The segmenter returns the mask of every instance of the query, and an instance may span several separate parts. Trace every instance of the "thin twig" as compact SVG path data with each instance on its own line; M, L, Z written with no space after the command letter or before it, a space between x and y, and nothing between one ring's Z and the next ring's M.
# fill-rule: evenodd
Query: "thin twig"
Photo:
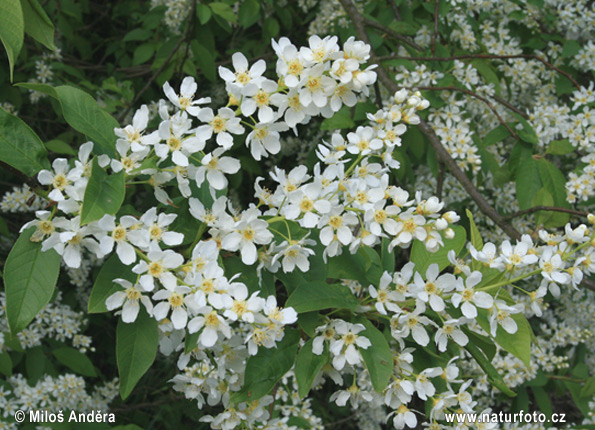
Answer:
M439 8L439 4L440 0L435 0L434 15L434 29L431 40L431 51L433 56L435 53L435 49L436 39L438 32L438 28Z
M396 0L389 0L388 3L393 11L393 13L397 21L401 21L401 17Z
M145 93L155 80L167 66L169 62L178 50L186 37L181 37L177 43L174 47L165 61L159 68L149 79L145 85L136 95L132 102L122 113L118 118L119 123L123 120L132 108L132 107L136 105L141 96Z
M438 197L438 199L442 200L442 196L444 180L444 164L440 162L439 164L438 162L438 172L436 188L436 197Z
M196 20L195 16L196 6L197 0L192 1L192 5L190 13L189 29L187 28L185 37L186 41L186 48L176 75L177 79L179 80L181 76L183 69L185 63L188 56L190 46L190 42L193 34Z
M421 119L419 125L421 131L425 135L435 151L437 155L438 160L442 161L460 183L481 211L492 220L510 237L516 239L521 239L521 234L514 227L504 220L502 216L497 212L477 189L466 175L459 167L456 162L449 154L432 128L427 122ZM364 19L356 8L351 0L339 0L345 10L353 23L356 34L360 39L369 44L369 39L365 30L364 23ZM378 61L378 58L373 51L370 54L371 58L371 62L378 64L376 71L379 79L386 87L389 91L394 92L398 91L398 86L390 77L386 71Z
M414 87L420 90L441 91L455 91L462 92L475 98L485 103L488 107L494 114L497 118L500 123L504 126L515 139L519 140L519 138L515 131L507 124L488 99L480 95L473 91L467 89L451 86L447 86L445 87Z
M534 207L524 210L519 211L502 217L506 220L508 220L539 211L546 211L566 213L583 217L587 218L588 214L587 212L567 208L547 206L534 206Z
M488 54L464 54L466 55L461 55L446 57L424 56L413 56L415 57L392 55L378 57L379 61L384 61L394 59L398 59L414 61L449 61L465 59L499 59L503 60L510 59L534 59L539 61L547 67L565 76L577 89L581 90L581 85L568 73L555 66L540 56L533 54L502 55Z

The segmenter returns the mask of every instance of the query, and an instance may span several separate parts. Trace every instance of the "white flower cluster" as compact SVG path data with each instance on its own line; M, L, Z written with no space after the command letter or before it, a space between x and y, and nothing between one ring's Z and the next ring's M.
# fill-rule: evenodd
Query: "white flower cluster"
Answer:
M43 199L32 192L28 185L25 184L21 187L13 187L13 190L5 193L0 202L0 211L9 213L30 212L42 209L46 203Z
M2 417L11 420L17 410L32 411L37 410L60 411L73 410L77 412L89 412L94 410L107 411L111 402L118 396L118 379L111 380L104 384L96 386L92 392L86 390L84 378L73 374L65 374L54 377L46 375L31 386L22 374L14 374L6 379L6 383L0 387L0 410L2 410ZM16 430L20 427L13 423L0 421L0 426L5 425L4 429Z
M54 74L51 63L54 61L61 61L62 59L61 49L58 48L51 52L45 52L35 63L36 79L31 81L35 83L51 84L53 82ZM34 90L30 90L29 97L31 103L36 104L41 99L48 95Z
M422 198L390 183L390 172L400 166L393 154L408 126L420 123L418 113L430 104L417 92L403 89L393 94L383 108L367 116L369 122L344 135L337 132L315 149L318 162L310 173L305 165L286 170L275 167L270 175L274 190L263 187L270 179L258 178L254 185L258 204L239 211L225 194L229 175L240 171L240 161L226 154L248 129L245 143L255 161L280 152L281 132L306 124L314 116L330 117L344 106L352 107L377 79L372 67L363 68L369 57L370 46L351 38L340 48L335 37L311 37L308 46L298 48L285 38L273 43L278 81L265 78L266 64L261 59L251 66L240 52L232 56L233 69L219 68L230 97L228 105L215 111L203 106L210 98L195 98L198 86L192 77L183 79L179 93L166 83L163 88L168 101L160 101L158 130L149 131L149 108L143 105L134 115L131 124L115 130L117 157L98 156L97 165L125 175L128 184L149 184L161 205L173 206L171 194L179 192L188 202L190 214L202 223L194 242L182 252L185 236L174 229L177 215L152 206L141 215L106 216L81 226L81 206L96 160L91 158L92 141L81 146L77 160L55 159L51 170L40 171L38 180L49 188L49 198L57 203L53 211L36 211L37 218L23 227L37 227L32 239L42 242L42 249L55 249L68 267L79 268L87 253L101 258L114 251L121 263L130 268L131 277L113 280L122 288L106 300L108 310L120 309L123 322L134 323L142 307L160 323L160 349L163 354L181 353L176 364L182 373L173 378L174 388L197 402L198 407L222 405L224 412L203 418L214 428L233 429L243 424L251 428L285 428L288 420L279 417L268 422L272 395L235 406L229 398L242 387L247 359L261 348L273 348L285 338L285 326L297 322L295 309L279 307L275 296L261 297L228 271L221 250L239 253L243 265L257 265L258 274L309 271L313 248L320 244L324 260L388 241L388 249L409 248L416 239L433 253L456 235L451 227L460 217L454 212L441 213L445 204L436 197ZM538 289L527 293L533 314L541 315L544 295L560 295L560 287L576 287L584 276L595 272L593 232L589 226L568 227L561 236L538 233L544 245L537 245L527 234L514 244L504 240L500 247L488 242L481 249L469 248L472 261L468 263L448 254L454 273L442 273L437 263L419 272L411 261L394 273L384 272L378 285L359 286L357 315L370 312L389 327L394 364L392 381L382 393L375 393L363 359L373 340L364 333L365 326L338 315L316 328L312 350L317 356L328 350L333 365L322 372L342 387L344 374L353 374L353 383L330 396L339 405L349 404L356 410L364 402L385 405L396 428L417 426L412 399L432 400L430 421L443 420L445 410L473 411L477 405L470 394L471 381L459 380L459 356L443 366L422 368L414 362L414 355L433 342L441 353L451 344L465 347L469 342L468 330L478 332L477 317L487 317L487 334L516 333L519 328L515 318L524 309L503 288L535 275L544 278ZM453 140L452 155L462 148L460 159L473 166L479 165L460 99L452 97L448 108L433 113L434 125L443 141ZM480 83L476 68L458 61L453 74L472 89ZM418 68L416 83L441 79L440 75ZM194 197L197 187L210 193L213 203Z
M181 33L182 29L180 28L186 19L191 9L190 1L186 0L151 0L151 8L162 6L166 7L164 14L164 22L167 27L172 33L177 35Z
M85 313L73 311L68 305L62 303L61 294L58 294L55 300L44 307L36 316L32 322L23 330L16 334L20 347L27 349L41 345L44 339L54 339L61 342L68 340L72 343L72 346L78 349L83 353L89 350L93 351L95 349L91 345L91 338L81 333L86 325ZM6 296L4 292L0 292L0 352L9 347L5 343L4 333L10 332L6 316Z

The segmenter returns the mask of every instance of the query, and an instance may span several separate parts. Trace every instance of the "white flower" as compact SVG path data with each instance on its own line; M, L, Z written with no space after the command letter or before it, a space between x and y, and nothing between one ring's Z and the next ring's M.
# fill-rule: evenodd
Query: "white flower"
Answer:
M417 426L417 419L414 413L405 405L401 405L397 410L392 412L388 417L390 417L390 415L394 415L393 422L395 429L402 429L406 427L413 428Z
M294 271L296 266L303 272L307 272L310 268L310 264L307 257L316 253L311 249L306 247L307 245L311 246L316 244L316 242L305 237L297 241L294 240L290 243L285 241L279 245L278 253L273 257L272 264L275 264L278 260L282 258L282 263L283 271L287 273Z
M469 340L467 336L459 327L460 324L466 321L463 317L462 319L453 319L445 321L441 327L437 331L435 337L435 341L439 351L443 352L446 351L448 340L451 337L459 346L465 346Z
M240 162L236 159L227 156L219 157L225 152L225 148L217 148L212 152L205 155L201 160L202 166L198 167L196 174L196 180L198 187L203 183L206 173L206 178L210 186L217 190L222 190L228 185L228 181L224 174L233 174L238 172L241 166Z
M278 307L276 297L274 296L269 296L266 300L263 307L263 311L269 320L274 323L280 325L286 325L295 323L297 320L297 312L293 308L289 307L283 309Z
M218 339L218 333L220 332L227 338L231 338L231 329L225 319L220 316L217 311L208 306L201 309L201 315L194 317L188 324L188 330L191 334L199 331L203 329L199 337L199 341L206 349L214 346Z
M146 105L142 105L141 108L136 111L133 117L132 124L128 125L123 128L115 128L114 132L118 137L117 144L126 144L134 152L142 152L148 149L148 147L159 142L160 138L157 131L145 136L143 134L149 122L149 110Z
M191 121L175 122L168 120L160 122L159 129L159 136L166 142L163 144L155 144L155 153L162 161L171 153L172 160L176 165L185 167L189 165L188 157L189 155L203 150L205 146L205 142L195 136L184 137L184 134L188 133L191 125Z
M144 305L149 315L152 315L153 305L149 297L143 295L142 289L138 288L140 285L134 285L125 279L117 278L112 281L120 285L124 288L124 291L118 291L109 296L106 300L106 306L109 311L122 307L122 320L126 323L131 323L135 321L139 312L139 300Z
M369 293L372 298L376 299L375 307L378 312L384 315L387 315L387 309L394 313L401 313L401 308L395 303L401 299L400 294L390 288L392 277L386 270L381 277L378 290L372 285L369 286Z
M41 185L51 185L53 189L48 195L49 199L59 202L65 200L64 191L69 195L69 191L73 189L72 183L80 179L82 173L80 169L69 169L68 160L61 158L56 158L52 164L53 172L46 170L41 170L38 174L38 180Z
M266 69L266 64L264 60L259 60L248 69L248 62L246 58L242 53L237 52L232 55L232 62L235 72L235 73L222 66L219 66L219 74L223 80L230 84L232 84L241 88L252 82L257 84L260 82L261 76Z
M129 265L136 261L136 253L131 243L142 248L149 247L149 234L146 230L134 228L139 224L138 220L131 216L122 216L118 225L116 225L115 220L115 216L107 214L98 221L98 225L106 234L99 239L100 248L104 254L110 253L116 244L116 253L123 264Z
M182 233L168 231L168 226L177 218L177 214L173 214L161 213L157 216L157 208L153 207L146 212L141 216L140 220L148 231L150 240L153 241L163 242L167 245L172 246L178 245L182 243L184 236Z
M485 292L479 291L475 291L474 287L480 283L482 279L482 273L474 270L463 282L462 278L457 278L456 291L451 298L453 305L458 308L462 302L461 310L464 316L470 319L473 319L477 317L477 311L476 306L482 308L487 309L491 308L493 304L493 300L492 296Z
M260 212L255 208L250 208L242 213L241 219L235 225L233 231L227 234L223 239L221 244L222 248L231 251L235 251L240 250L243 263L249 265L254 264L257 259L257 250L255 244L263 245L270 243L273 237L272 233L268 231L268 222L258 219Z
M196 136L201 140L205 142L212 137L214 132L216 135L216 140L217 144L227 150L231 148L233 144L233 138L231 134L243 134L244 128L240 125L241 119L235 116L234 111L226 107L218 110L216 117L212 109L208 108L202 109L198 116L199 119L208 124L199 126L196 131Z
M516 321L509 315L515 313L519 313L521 309L517 306L508 306L503 300L495 300L493 306L490 310L490 315L489 319L490 323L490 333L492 336L496 336L497 328L499 324L504 330L510 334L515 334L518 328Z
M71 219L57 218L53 221L54 228L63 230L60 233L54 234L43 242L42 247L43 251L52 248L61 255L64 262L68 267L75 268L79 268L81 264L83 248L86 248L100 258L104 256L97 241L89 236L93 234L97 233L96 225L90 224L83 226L80 225L80 217L77 216Z
M188 112L189 115L197 116L201 109L201 108L196 105L210 103L211 99L209 97L201 98L197 100L193 100L197 89L197 85L193 77L185 77L182 82L179 95L175 93L175 92L168 82L164 83L163 89L165 94L170 101L172 103L181 110Z
M380 149L383 145L382 141L376 135L373 128L368 126L364 127L360 126L353 132L348 133L347 136L349 143L346 148L347 151L353 154L366 155L370 153L371 151Z
M258 121L266 123L273 122L275 118L274 112L270 105L279 106L283 99L283 95L275 92L278 90L278 83L267 79L262 79L258 85L251 83L245 86L242 92L243 96L240 108L243 116L250 117L253 113L257 111Z
M255 160L259 161L263 156L266 157L270 154L276 154L281 150L280 141L280 131L286 131L288 128L287 124L282 122L276 123L272 122L262 123L262 122L255 125L252 131L248 135L246 139L246 144L250 149L251 154Z
M192 305L193 297L192 295L187 295L187 293L191 292L190 288L181 285L177 285L171 289L163 289L156 292L153 296L153 300L163 300L154 307L153 314L156 320L159 321L165 318L171 309L172 311L170 319L175 329L181 329L185 328L188 320L188 313L186 309L186 305Z
M561 284L568 284L572 277L567 273L563 272L565 264L561 257L553 247L547 247L539 260L539 264L542 271L541 273L543 277L549 281Z
M414 291L419 299L426 303L429 302L431 309L437 312L441 312L445 310L445 303L441 296L443 292L449 292L455 288L456 279L454 275L450 274L445 274L439 277L438 276L440 272L438 264L434 263L429 266L426 272L426 281L424 282L420 274L416 272L414 277L415 287L416 287Z
M154 279L158 279L166 289L173 291L176 288L177 282L175 275L169 271L175 269L182 265L184 261L183 256L171 250L161 250L156 242L152 242L149 249L147 256L148 261L142 260L135 266L132 269L133 272L141 275L139 282L145 291L152 291L154 288Z
M371 346L370 340L364 336L357 335L366 328L361 324L351 324L344 321L337 321L335 325L336 333L341 337L338 339L332 339L330 346L330 350L333 355L332 363L336 370L342 370L346 362L351 365L355 365L361 362L361 357L358 348L366 349Z

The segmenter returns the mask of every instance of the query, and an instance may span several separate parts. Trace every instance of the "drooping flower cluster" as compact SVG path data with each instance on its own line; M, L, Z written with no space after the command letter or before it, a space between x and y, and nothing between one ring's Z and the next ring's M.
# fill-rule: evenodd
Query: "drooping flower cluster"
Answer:
M419 112L430 105L417 91L399 89L377 112L367 114L367 123L346 134L336 133L316 147L317 162L311 172L303 164L287 171L276 166L267 178L257 178L254 185L257 202L240 211L225 194L229 176L241 171L241 162L228 153L235 145L245 143L255 161L280 152L280 133L307 123L315 116L330 117L344 106L353 107L361 96L366 97L377 76L371 66L364 69L371 47L351 38L340 48L335 37L313 37L308 46L297 48L286 37L272 44L277 56L277 80L265 78L266 64L262 59L251 66L241 53L232 55L233 69L219 68L229 94L228 106L212 110L209 97L197 97L198 86L192 77L183 79L179 92L166 82L163 89L168 101L160 100L157 130L151 132L149 108L143 105L134 115L131 124L115 130L117 156L92 156L93 142L83 144L74 163L60 157L38 175L39 182L48 187L55 209L36 211L37 218L22 228L34 227L33 240L42 242L42 250L54 249L71 269L80 267L87 253L101 259L112 252L128 276L112 279L120 287L104 301L108 310L116 310L126 324L134 324L142 311L159 322L159 348L164 355L179 354L177 364L181 373L172 379L175 388L200 407L223 405L221 414L202 417L214 428L291 428L288 417L297 414L278 405L284 417L271 418L269 408L275 396L266 395L251 401L233 401L246 381L246 362L264 350L271 350L298 331L287 328L299 319L294 307L281 307L274 290L264 294L266 279L272 272L285 285L285 275L307 276L319 251L326 263L346 254L358 256L381 244L389 254L415 246L415 254L431 255L461 236L453 227L460 217L453 211L443 213L444 201L408 191L392 184L392 173L400 167L397 155L408 126L420 123ZM396 428L417 426L414 399L430 402L430 425L439 426L446 411L475 411L477 404L470 393L472 381L462 379L462 354L429 367L416 358L431 346L441 353L470 344L470 335L495 339L527 329L520 305L504 287L512 285L529 296L531 312L540 316L545 294L560 295L560 288L577 288L584 275L593 274L593 231L585 225L574 228L569 224L562 236L539 232L540 246L527 234L514 244L507 241L469 247L470 261L458 260L457 250L449 252L447 262L425 264L418 259L395 270L381 270L373 261L366 265L365 276L377 276L373 284L332 285L352 300L338 315L319 314L320 319L303 330L304 339L310 337L312 356L327 357L332 367L324 367L313 386L330 378L339 388L329 398L341 407L349 403L354 410L365 402L383 406ZM86 190L97 168L123 177L128 185L148 185L159 204L139 213L105 216L87 222L84 207ZM451 155L463 148L459 161L478 167L472 133L456 107L433 112L433 124L443 142L454 140ZM381 389L369 361L374 347L389 351L390 377ZM472 89L480 81L475 69L458 62L453 75ZM539 287L529 293L516 284L533 276L544 279ZM194 237L177 231L193 220L199 221ZM418 82L439 78L420 70ZM187 203L188 215L177 208ZM384 325L386 337L375 327ZM258 282L248 282L258 273Z

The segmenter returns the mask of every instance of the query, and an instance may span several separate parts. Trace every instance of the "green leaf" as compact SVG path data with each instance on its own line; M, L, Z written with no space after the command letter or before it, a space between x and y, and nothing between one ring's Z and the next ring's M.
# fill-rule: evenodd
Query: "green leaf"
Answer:
M500 85L500 80L497 75L493 67L487 60L478 59L471 62L472 65L479 73L486 82L486 83L494 85L494 89L496 94L500 94L501 90Z
M331 308L341 308L354 310L359 304L359 301L354 297L348 287L340 284L328 284L323 281L306 281L303 277L287 300L286 305L294 308L296 312L301 313Z
M28 35L51 50L55 50L56 48L54 44L54 26L53 24L37 0L22 0L21 2L24 19L24 30Z
M86 188L81 211L81 225L100 219L106 214L115 215L124 201L125 193L125 187L124 170L110 176L104 169L99 166L97 158L93 158L91 174Z
M364 286L371 284L377 285L383 272L380 257L374 249L366 246L361 246L355 255L345 250L341 255L334 257L328 259L328 277L336 279L347 279L356 280Z
M469 220L470 226L471 245L480 252L483 248L483 241L480 233L474 221L473 216L470 210L466 208L466 214ZM479 270L482 265L481 263L473 259L471 263L473 270Z
M592 378L587 379L580 393L580 397L584 397L593 398L595 395L595 377L590 377Z
M27 350L25 361L25 366L27 373L27 379L30 384L34 384L46 373L46 369L51 364L40 346L36 346Z
M480 141L483 147L487 147L488 146L499 142L510 136L510 132L508 130L505 126L501 124L497 127L493 129Z
M298 386L298 393L300 398L304 398L309 392L316 377L330 358L330 353L326 344L321 355L313 354L312 349L313 339L310 339L301 349L296 359L295 368L295 375Z
M542 184L539 173L537 161L530 157L526 157L520 161L515 177L516 195L519 207L522 211L531 207L533 200L538 191L542 188Z
M461 226L454 226L453 228L455 235L453 239L447 239L443 238L444 246L434 253L427 251L424 243L418 240L414 241L411 251L411 259L415 264L415 270L424 275L430 265L435 263L438 264L440 271L449 265L448 254L449 250L454 250L457 256L463 248L466 241L466 230Z
M187 333L186 333L184 345L184 354L188 354L197 346L199 337L200 337L200 332L196 332L191 334Z
M538 206L553 206L554 203L553 198L549 191L543 186L536 194L533 199L532 204L533 207ZM535 213L535 220L538 225L544 225L554 214L553 212L545 211L539 211Z
M0 3L0 39L6 51L9 63L10 77L12 83L14 65L23 45L24 37L24 21L22 8L20 0L2 0Z
M558 155L565 155L574 152L575 150L574 146L570 143L568 139L561 140L555 140L550 143L546 152L547 154Z
M41 92L57 99L60 103L64 117L67 123L76 130L84 134L94 142L93 154L106 154L112 157L116 156L115 146L116 136L114 132L114 128L118 128L119 124L115 119L99 106L97 102L87 93L79 89L65 85L59 86L55 88L49 85L36 83L19 83L18 86Z
M479 366L483 369L487 376L488 382L509 397L515 397L516 395L513 391L508 388L502 377L497 370L491 363L484 354L473 342L469 342L465 347L465 348L477 362Z
M196 7L196 15L199 20L200 24L203 25L207 23L210 19L212 14L211 9L207 6L203 4L197 4Z
M395 265L396 265L394 252L389 252L388 249L390 242L389 238L383 237L381 245L381 258L382 266L383 270L387 271L392 274L395 270Z
M131 282L135 281L137 275L131 272L130 267L123 264L117 255L113 254L109 258L102 266L95 281L89 298L88 307L88 313L97 313L108 312L105 303L107 298L117 291L121 291L123 288L112 280L119 278L125 279Z
M75 349L70 347L63 347L51 351L58 361L76 373L89 377L96 377L97 375L96 371L91 361L86 355Z
M517 313L510 316L516 323L518 328L516 333L510 334L498 325L495 340L501 347L522 361L526 366L530 366L531 352L531 341L533 333L529 323L524 315ZM486 332L490 333L490 325L487 314L488 310L478 309L479 316L477 320L480 325ZM505 291L500 290L499 297L502 298Z
M539 143L538 137L534 129L528 121L520 115L514 112L510 112L518 121L522 127L520 130L515 130L520 139L525 142L530 143L535 145Z
M45 143L45 147L50 151L59 154L69 155L76 156L77 152L69 145L63 141L58 139L53 139Z
M309 337L314 337L316 328L324 324L325 323L320 313L313 311L314 312L301 313L298 317L298 325Z
M247 28L254 24L258 21L260 9L259 1L255 0L244 0L240 7L239 12L239 23L242 27Z
M156 320L148 315L142 306L135 322L131 323L124 323L121 319L118 323L116 334L116 352L120 381L120 394L123 399L128 397L139 380L151 366L155 359L158 347L158 324Z
M280 29L280 25L276 19L272 17L269 17L264 20L263 27L263 36L266 40L270 41L271 38L276 38L279 33Z
M30 238L36 229L30 227L20 235L7 258L4 270L4 280L6 292L6 312L9 325L12 333L16 334L26 327L43 307L48 304L53 294L60 268L60 256L52 249L42 252L40 242L31 242Z
M133 56L132 65L139 65L144 63L151 59L155 51L155 43L144 43L135 48Z
M122 40L123 42L134 41L144 41L149 39L153 34L152 32L146 29L141 28L137 28L133 30L126 34Z
M371 341L371 346L366 349L359 349L369 373L372 384L374 388L377 392L382 392L389 382L392 375L393 367L393 363L392 352L385 337L371 322L364 318L360 317L355 319L355 323L360 323L364 325L366 329L358 334L366 337Z
M219 16L225 20L234 23L236 22L237 18L232 8L228 4L221 2L214 2L209 4L209 6L214 14Z
M354 121L351 119L349 111L346 107L343 107L330 118L324 119L320 127L321 130L329 130L344 129L353 128L355 125Z
M29 176L34 176L39 170L51 168L47 156L47 152L41 140L37 135L27 124L17 117L0 108L0 160Z
M466 214L469 220L470 224L471 244L478 250L483 249L483 242L479 231L474 221L473 216L470 210L466 208Z
M3 351L5 352L0 353L0 373L1 373L7 377L11 376L12 374L13 363L9 353L7 351Z
M192 51L194 55L194 59L201 71L208 80L212 82L217 79L217 74L216 70L215 59L211 51L197 41L197 40L193 40L191 43Z
M531 389L540 411L546 415L547 419L550 419L553 413L553 408L549 396L548 392L546 392L544 388L540 387L533 386Z
M275 347L271 348L260 347L257 354L248 358L246 366L244 384L240 390L232 395L230 401L236 404L249 401L257 400L271 392L277 382L290 370L294 363L300 338L299 332L294 329L285 329L284 337Z
M562 55L561 53L562 58L567 58L572 57L578 54L582 47L581 45L578 41L574 40L568 40L563 44Z
M115 119L99 106L95 99L85 92L74 87L63 85L55 88L62 106L64 117L69 124L78 131L84 134L95 143L92 153L99 154L106 154L115 158L115 145L116 137L114 133L114 128L118 128L119 124Z

